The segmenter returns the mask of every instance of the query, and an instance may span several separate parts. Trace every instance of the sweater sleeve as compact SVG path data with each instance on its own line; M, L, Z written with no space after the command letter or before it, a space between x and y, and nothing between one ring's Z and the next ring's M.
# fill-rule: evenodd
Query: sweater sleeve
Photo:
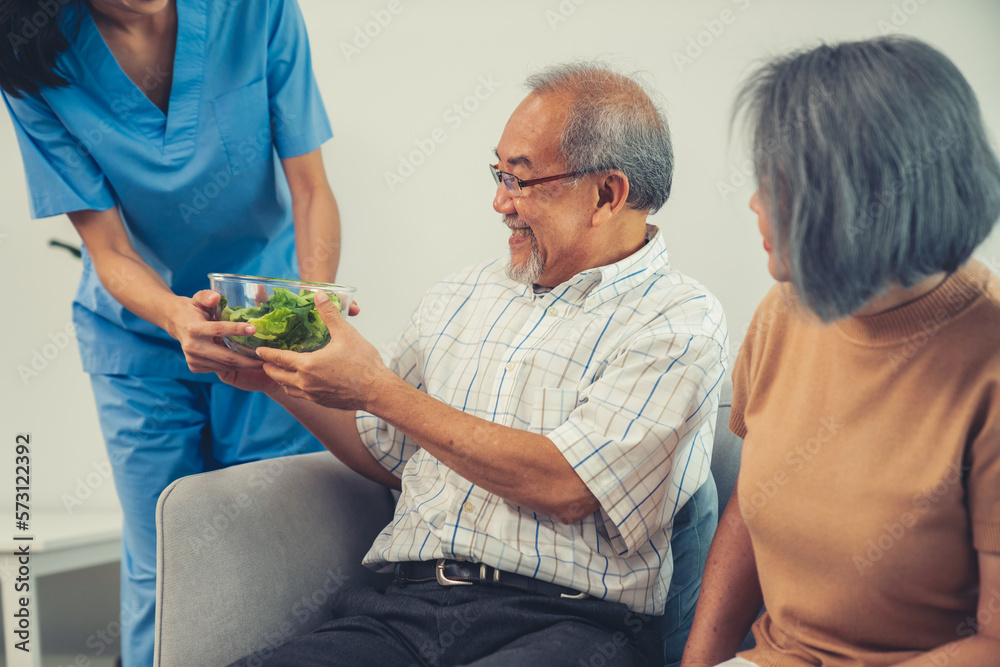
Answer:
M783 284L775 284L758 306L745 335L732 371L733 396L729 427L732 432L742 439L746 438L747 430L745 419L745 413L754 376L760 365L761 350L771 329L787 316L789 297Z
M973 546L979 551L1000 553L1000 386L992 384L988 396L982 403L976 421L981 425L971 442L968 452L969 471L967 480L968 500L972 524Z

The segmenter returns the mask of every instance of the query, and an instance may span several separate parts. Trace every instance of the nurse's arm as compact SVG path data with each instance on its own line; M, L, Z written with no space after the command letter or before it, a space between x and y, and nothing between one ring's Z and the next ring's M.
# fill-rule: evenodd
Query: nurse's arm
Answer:
M334 283L339 263L341 239L339 209L326 175L320 148L309 153L281 160L291 194L298 265L301 278L308 281Z
M116 207L102 211L86 210L71 212L68 216L83 241L101 283L119 303L135 315L163 329L180 342L191 370L195 372L211 372L233 368L256 368L262 366L260 362L238 354L215 342L216 337L252 334L252 326L240 323L214 322L212 312L220 296L207 290L198 293L192 298L180 297L173 293L156 271L135 251Z

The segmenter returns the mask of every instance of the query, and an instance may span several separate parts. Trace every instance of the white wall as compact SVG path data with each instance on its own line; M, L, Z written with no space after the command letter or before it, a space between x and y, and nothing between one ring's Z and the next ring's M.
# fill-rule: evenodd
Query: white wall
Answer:
M836 2L789 0L717 0L698 2L635 0L507 0L503 2L444 0L300 0L311 34L314 67L337 136L323 148L330 179L340 203L345 245L340 281L358 286L364 312L354 324L375 343L390 341L422 293L434 280L465 264L506 253L506 234L490 204L495 190L486 169L507 117L525 93L519 84L527 73L551 63L577 57L603 56L628 71L640 71L663 96L674 137L676 168L672 198L652 220L664 230L674 265L706 283L727 309L734 353L755 306L770 284L754 218L745 205L754 188L739 173L746 157L741 143L727 144L729 110L737 84L755 59L804 45L879 35L886 28L926 39L953 59L975 88L994 139L1000 135L1000 4L993 0L851 0ZM29 221L19 155L6 115L0 120L0 283L5 285L0 359L0 410L4 442L11 443L16 432L33 433L32 505L62 509L67 496L85 501L82 509L115 507L114 489L94 472L105 460L88 384L73 344L61 346L80 265L67 254L45 247L49 237L73 242L76 236L65 218ZM404 181L389 188L386 177L439 127L446 138ZM978 253L1000 273L1000 235L995 235ZM12 455L0 457L0 490L12 480ZM88 616L83 637L108 623ZM18 370L35 362L40 373L23 378ZM465 103L470 110L463 119L450 109ZM735 194L720 195L720 184L737 186ZM3 493L0 507L13 502Z

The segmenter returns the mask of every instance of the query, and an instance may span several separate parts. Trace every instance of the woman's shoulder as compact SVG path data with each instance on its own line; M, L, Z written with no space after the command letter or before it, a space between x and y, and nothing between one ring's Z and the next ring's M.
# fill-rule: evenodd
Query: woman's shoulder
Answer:
M792 286L787 283L776 283L769 290L756 308L751 325L757 337L762 337L783 331L808 315L803 305L796 295Z
M946 307L942 309L948 317L945 323L951 324L957 335L966 336L980 334L995 343L1000 340L1000 277L984 262L974 259L960 269L949 281L948 290L944 295ZM1000 351L1000 342L994 346Z

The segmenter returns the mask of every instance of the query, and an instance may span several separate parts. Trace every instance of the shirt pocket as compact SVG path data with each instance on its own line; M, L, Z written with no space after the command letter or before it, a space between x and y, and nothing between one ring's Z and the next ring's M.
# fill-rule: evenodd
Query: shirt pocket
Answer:
M272 159L272 137L270 123L270 117L266 79L262 79L215 98L212 102L213 112L225 149L232 172L235 176L254 163Z
M579 392L573 389L547 388L542 387L534 389L534 401L530 427L532 432L544 435L565 423L571 413L578 406Z

